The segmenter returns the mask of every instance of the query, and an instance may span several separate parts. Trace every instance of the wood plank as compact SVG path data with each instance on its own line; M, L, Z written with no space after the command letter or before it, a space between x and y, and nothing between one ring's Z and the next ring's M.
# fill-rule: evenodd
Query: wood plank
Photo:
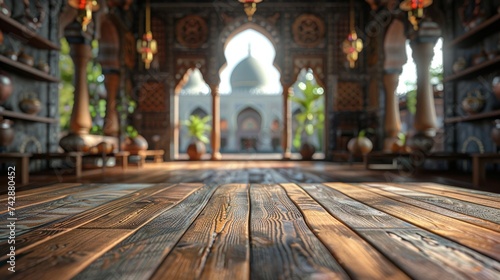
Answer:
M391 199L369 191L355 184L333 183L325 183L326 186L339 190L352 198L367 204L379 210L399 218L430 231L476 250L496 260L500 260L500 232L494 231L459 220L441 215L437 213Z
M321 278L348 279L349 277L328 250L307 226L301 213L290 200L283 189L276 185L251 185L250 191L251 203L251 223L250 227L251 249L251 279L280 279Z
M21 253L16 252L16 260L15 274L7 270L8 264L5 262L1 262L0 271L0 279L37 279L41 280L46 279L71 279L75 274L131 233L133 230L113 229L104 231L92 229L77 229L58 236L36 246L31 249Z
M57 184L53 184L30 189L24 188L19 189L18 192L16 189L16 197L18 198L22 198L33 195L37 195L37 194L53 192L57 190L69 188L79 186L83 184L79 183L55 183ZM0 202L8 201L7 200L7 194L5 194L0 196Z
M207 185L192 194L175 206L159 215L159 216L139 229L132 235L125 239L96 260L73 279L149 279L163 259L177 243L182 236L203 209L216 188L216 185L209 186Z
M306 191L334 216L342 217L342 221L351 227L356 227L355 231L379 250L413 278L418 279L461 279L454 271L454 266L441 260L442 256L439 256L441 249L430 248L423 248L416 246L410 246L406 243L398 244L390 233L402 231L419 233L424 231L413 225L405 223L405 228L390 227L390 224L382 224L381 229L373 228L368 228L363 225L356 222L359 213L364 214L374 208L367 205L363 204L343 195L338 195L339 192L322 185L314 184L302 184L301 187ZM451 241L447 241L446 245L456 249L456 252L465 252L474 259L480 260L491 267L496 262L466 247ZM349 211L345 212L337 207L331 207L338 204L339 198L343 200L344 205L354 204L359 206L355 211ZM437 235L432 233L426 233L426 237L431 238L428 240L447 240ZM386 223L391 222L391 219L381 219L382 223ZM391 217L393 217L381 211L381 215ZM376 238L372 236L371 232L377 233ZM323 194L319 191L325 189ZM386 247L385 244L391 244ZM350 199L351 203L347 203ZM391 218L397 220L397 218Z
M381 183L366 183L366 185L372 188L376 188L402 196L410 198L409 200L405 200L406 203L414 203L413 205L421 207L431 207L427 209L450 216L455 216L464 220L498 231L500 231L500 210L495 208L480 205L452 198L428 194L412 190L414 189L401 188L399 183L398 186ZM441 208L443 208L483 220L472 219L467 217L464 217L459 216ZM490 221L493 223L486 223L482 220Z
M468 248L455 243L436 235L420 229L406 230L391 229L389 230L362 230L362 235L397 264L406 270L414 279L499 279L500 275L500 263L495 261Z
M370 229L391 228L412 228L411 224L396 218L383 212L352 199L351 198L336 190L326 187L321 184L300 184L301 187L312 197L317 201L336 218L343 221L351 227L355 229L372 228Z
M133 229L137 228L153 217L172 207L174 205L178 203L203 186L200 184L178 184L172 187L164 189L149 196L128 203L125 207L119 208L79 227L79 228L112 229Z
M246 185L240 185L230 184L219 187L210 200L207 206L182 237L167 257L158 268L151 279L163 279L167 276L171 279L248 279L250 275L250 256L248 225L249 215L249 204L248 189Z
M382 254L342 222L334 218L322 207L303 190L294 184L281 184L293 202L302 213L306 222L316 235L342 265L350 276L357 279L367 279L371 278L380 279L410 279L407 275L398 268Z
M443 195L470 202L491 207L500 208L500 194L469 189L465 189L451 186L438 184L434 183L429 183L406 183L400 187L415 189L419 191L430 193L432 194Z
M98 206L92 205L89 207L82 206L81 212L77 214L60 216L60 218L54 217L45 222L43 221L38 223L38 228L30 227L31 230L24 234L17 234L17 238L24 240L28 240L31 242L22 242L16 246L16 252L19 253L51 238L56 236L58 234L47 235L45 231L57 231L61 233L65 232L83 225L108 213L122 207L126 207L129 203L153 194L171 186L172 185L158 184L148 188L144 188L104 204ZM0 243L0 250L7 250L10 246L4 241ZM0 261L1 261L7 258L5 255L0 255ZM40 219L40 217L34 217L34 223ZM139 185L138 186L144 187L148 185ZM63 206L61 210L65 210ZM50 217L50 213L46 214Z

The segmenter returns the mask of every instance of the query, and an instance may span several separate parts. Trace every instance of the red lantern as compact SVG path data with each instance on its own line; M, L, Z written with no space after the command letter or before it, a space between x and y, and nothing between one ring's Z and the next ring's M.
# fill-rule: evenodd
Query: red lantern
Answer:
M408 18L410 22L414 26L414 30L418 30L420 21L423 19L424 15L423 13L425 8L431 5L434 2L431 0L404 0L400 5L400 9L408 12Z
M251 21L253 20L253 16L257 9L257 4L263 1L261 0L237 0L240 2L244 4L244 10L247 16L249 21Z
M92 12L99 10L99 5L96 0L68 0L68 4L72 7L78 10L78 13L77 20L81 23L83 32L87 30L88 23L89 25L92 20Z

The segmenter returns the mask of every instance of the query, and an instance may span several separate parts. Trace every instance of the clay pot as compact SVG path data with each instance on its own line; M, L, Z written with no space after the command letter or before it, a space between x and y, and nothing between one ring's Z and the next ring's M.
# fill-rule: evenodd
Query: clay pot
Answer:
M500 147L500 119L496 119L494 122L494 126L492 130L491 131L491 137L493 141L496 145L498 147Z
M34 98L25 98L21 100L18 105L21 111L27 114L35 115L36 114L40 112L42 105L40 101L38 99Z
M11 95L13 90L13 86L12 81L9 76L6 75L2 73L0 73L0 105L4 103Z
M187 149L187 153L191 161L192 160L200 160L202 156L206 153L206 147L204 143L200 141L195 141L188 145Z
M300 154L303 160L311 160L316 150L315 146L307 142L306 142L304 143L303 143L299 151Z
M17 60L22 63L30 66L34 66L34 58L31 56L27 54L23 51L21 51L18 55L18 56Z
M60 146L65 152L82 151L85 146L86 145L84 140L80 135L72 133L71 133L61 138L61 139L59 143Z
M481 52L476 55L474 55L472 61L473 65L477 65L482 63L486 61L487 59L487 54L486 54L483 49Z
M97 151L98 153L103 154L109 154L113 152L114 148L113 144L112 144L105 142L101 142L96 145Z
M2 119L4 120L0 120L0 146L5 147L5 146L9 146L12 142L14 138L15 134L13 127L12 129L13 122L10 120Z
M452 68L455 74L465 69L467 65L466 61L464 57L459 57L455 62L452 67Z
M429 153L434 145L434 138L423 133L418 133L413 136L413 137L409 139L409 144L408 144L413 151L420 151L424 153Z
M37 70L38 69L45 73L49 73L50 72L50 68L48 64L44 62L40 62L37 66Z
M148 143L146 139L142 136L141 135L137 135L137 136L133 138L127 137L122 145L122 150L130 152L131 155L137 155L139 151L148 149Z
M468 92L466 97L462 100L462 107L465 112L469 114L475 114L479 112L483 109L485 104L485 100L480 91L479 90L475 90L475 91Z
M4 56L12 60L17 61L18 57L17 53L13 52L15 51L10 50L6 50L3 54L4 54Z
M492 83L492 90L495 95L498 101L499 100L500 102L500 76L496 76L498 77L493 78Z
M350 139L348 143L348 149L352 154L356 156L360 156L365 155L371 152L373 148L373 144L372 144L371 140L365 137L357 137Z

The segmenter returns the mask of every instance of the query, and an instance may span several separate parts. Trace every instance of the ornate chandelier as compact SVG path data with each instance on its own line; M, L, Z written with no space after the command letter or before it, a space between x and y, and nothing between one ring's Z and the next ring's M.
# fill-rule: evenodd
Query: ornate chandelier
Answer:
M363 42L358 36L355 29L355 20L354 13L353 0L350 0L350 17L349 21L350 25L350 31L346 39L343 43L343 51L346 55L349 62L350 68L354 68L355 64L358 59L359 55L363 48Z
M157 52L157 42L153 39L153 35L151 31L150 24L150 5L149 0L147 0L146 5L145 34L144 32L142 39L137 40L137 49L138 53L140 53L146 69L149 69L154 56Z
M100 9L98 2L95 0L69 0L68 3L70 6L78 10L78 13L77 20L81 23L83 32L84 31L86 31L88 26L92 20L92 13Z
M244 10L247 16L249 21L251 21L253 20L253 16L257 9L257 4L263 1L261 0L237 0L240 2L244 4Z
M413 26L414 30L418 30L419 28L420 22L424 17L424 8L425 8L429 6L434 2L431 0L404 0L400 5L400 9L408 12L408 18L410 22Z

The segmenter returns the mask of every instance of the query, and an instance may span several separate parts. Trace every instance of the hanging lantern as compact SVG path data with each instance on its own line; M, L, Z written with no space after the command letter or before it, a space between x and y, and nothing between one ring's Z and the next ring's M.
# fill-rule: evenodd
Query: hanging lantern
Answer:
M358 36L355 29L354 9L352 0L350 2L350 20L349 18L350 26L350 32L347 37L343 44L343 51L346 55L349 62L350 68L354 68L357 60L358 60L359 54L363 49L363 42Z
M429 6L434 2L431 0L404 0L400 5L400 9L408 12L408 18L410 22L413 26L414 30L418 30L419 28L420 21L424 18L424 8L425 8Z
M84 31L86 31L88 26L92 20L92 13L98 10L99 10L99 5L97 1L93 0L69 0L68 2L69 6L70 6L78 10L77 20L81 23L83 32Z
M257 9L257 4L263 1L261 0L237 0L240 2L244 4L244 10L247 16L249 21L251 21L253 20L253 16Z
M142 38L137 41L137 50L141 55L142 60L144 63L146 69L149 69L154 56L157 52L157 42L153 39L153 35L151 31L150 24L150 5L149 0L146 3L146 12L145 27L146 25L145 31L146 31Z

